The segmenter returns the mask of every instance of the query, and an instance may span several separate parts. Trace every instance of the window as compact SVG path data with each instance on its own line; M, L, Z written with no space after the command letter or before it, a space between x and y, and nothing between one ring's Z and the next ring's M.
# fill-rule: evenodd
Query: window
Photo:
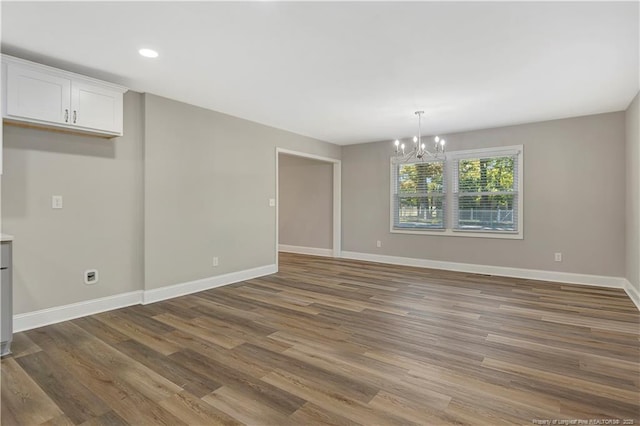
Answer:
M498 238L522 238L522 168L523 146L513 146L501 148L448 152L445 160L412 163L396 163L392 160L391 232L430 234Z
M444 229L444 212L445 196L444 187L445 177L444 170L445 166L443 161L434 161L432 162L425 162L402 164L394 164L393 171L395 184L393 194L394 227L400 229L406 228L429 229Z
M455 177L453 220L453 228L459 230L494 231L517 231L517 205L518 201L517 192L517 155L511 156L497 156L462 159L455 161L454 171Z

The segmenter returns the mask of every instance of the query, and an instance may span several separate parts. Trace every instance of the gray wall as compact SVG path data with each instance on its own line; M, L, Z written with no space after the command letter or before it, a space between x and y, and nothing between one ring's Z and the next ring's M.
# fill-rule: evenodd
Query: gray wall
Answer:
M275 198L275 146L340 159L340 147L233 117L155 96L128 92L125 96L124 137L111 140L4 125L4 174L2 178L2 231L14 235L14 313L19 314L133 291L160 287L275 263L275 209L268 207L268 198ZM91 287L83 283L83 271L91 268L99 269L100 283ZM63 210L51 210L51 195L63 195ZM212 256L219 256L220 267L211 267Z
M108 140L4 125L4 173L2 181L2 232L14 235L14 313L18 314L142 289L143 280L142 141L142 96L129 91L125 96L124 137ZM99 270L100 282L92 286L84 285L83 272L91 267ZM63 210L51 209L51 198L54 194L63 196Z
M624 168L625 142L624 112L604 114L447 135L448 150L456 150L524 144L524 240L514 240L393 234L389 230L389 160L392 149L390 141L344 147L342 152L343 182L342 194L343 218L343 250L350 251L443 261L623 277L625 270L625 210L625 173ZM563 252L563 262L554 262L554 252ZM383 247L376 249L376 240L382 240Z
M227 115L152 95L145 96L145 167L144 174L145 196L145 290L257 267L275 264L275 208L269 207L268 200L276 197L275 154L278 147L339 159L341 147ZM212 267L213 256L219 257L219 267Z
M279 155L279 244L328 249L333 248L333 164L326 162L283 154Z
M640 94L637 94L635 98L629 107L626 112L626 226L626 278L640 294L640 188L640 106Z

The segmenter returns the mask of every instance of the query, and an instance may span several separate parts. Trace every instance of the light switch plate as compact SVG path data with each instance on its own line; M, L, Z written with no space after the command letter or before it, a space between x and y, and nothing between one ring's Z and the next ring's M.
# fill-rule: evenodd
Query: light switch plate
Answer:
M271 207L275 207L276 203L275 199L271 198L269 200L269 206Z
M52 209L62 209L63 207L63 199L61 195L53 195L52 198Z

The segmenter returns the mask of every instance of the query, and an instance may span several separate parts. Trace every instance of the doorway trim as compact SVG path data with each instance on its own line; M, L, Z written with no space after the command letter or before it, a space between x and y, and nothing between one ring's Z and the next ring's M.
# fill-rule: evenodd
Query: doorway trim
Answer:
M276 223L275 247L276 265L278 265L279 239L279 155L284 154L327 162L333 164L333 220L332 253L333 257L337 258L341 257L341 235L342 231L341 222L341 160L324 156L276 147L276 151L275 155L276 165L275 175L276 179L276 213L275 217Z

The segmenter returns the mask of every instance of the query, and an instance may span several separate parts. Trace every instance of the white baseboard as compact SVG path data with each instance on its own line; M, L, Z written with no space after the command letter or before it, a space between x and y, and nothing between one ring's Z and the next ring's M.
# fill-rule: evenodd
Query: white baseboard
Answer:
M147 304L222 286L276 273L278 270L276 265L265 265L265 266L146 291L135 291L21 314L13 315L13 331L19 332L81 317L138 304ZM449 262L352 252L342 252L342 257L350 259L409 266L420 267L530 279L617 288L623 288L640 311L640 293L624 278L558 272ZM332 250L326 249L331 254L303 253L318 255L332 256Z
M310 247L298 246L279 244L278 247L279 251L284 252L302 254L320 256L329 257L333 257L333 249L316 248Z
M473 273L528 279L595 286L613 288L624 288L624 278L618 277L603 276L562 272L505 267L430 260L354 252L342 251L342 257L350 259L409 266Z
M22 314L13 315L13 332L18 332L28 330L77 318L133 305L140 304L142 297L142 291L135 291L61 306L31 312Z
M151 303L193 293L275 273L277 273L277 265L267 265L260 267L231 273L146 291L137 291L50 308L17 315L13 315L13 333L24 331L81 317L134 305Z
M142 304L147 304L189 294L222 286L255 278L276 273L278 270L276 265L272 264L250 269L226 274L160 288L151 290L144 291L142 299Z
M640 291L636 288L626 279L624 279L624 285L623 283L624 289L625 291L630 298L638 309L639 311L640 309Z

